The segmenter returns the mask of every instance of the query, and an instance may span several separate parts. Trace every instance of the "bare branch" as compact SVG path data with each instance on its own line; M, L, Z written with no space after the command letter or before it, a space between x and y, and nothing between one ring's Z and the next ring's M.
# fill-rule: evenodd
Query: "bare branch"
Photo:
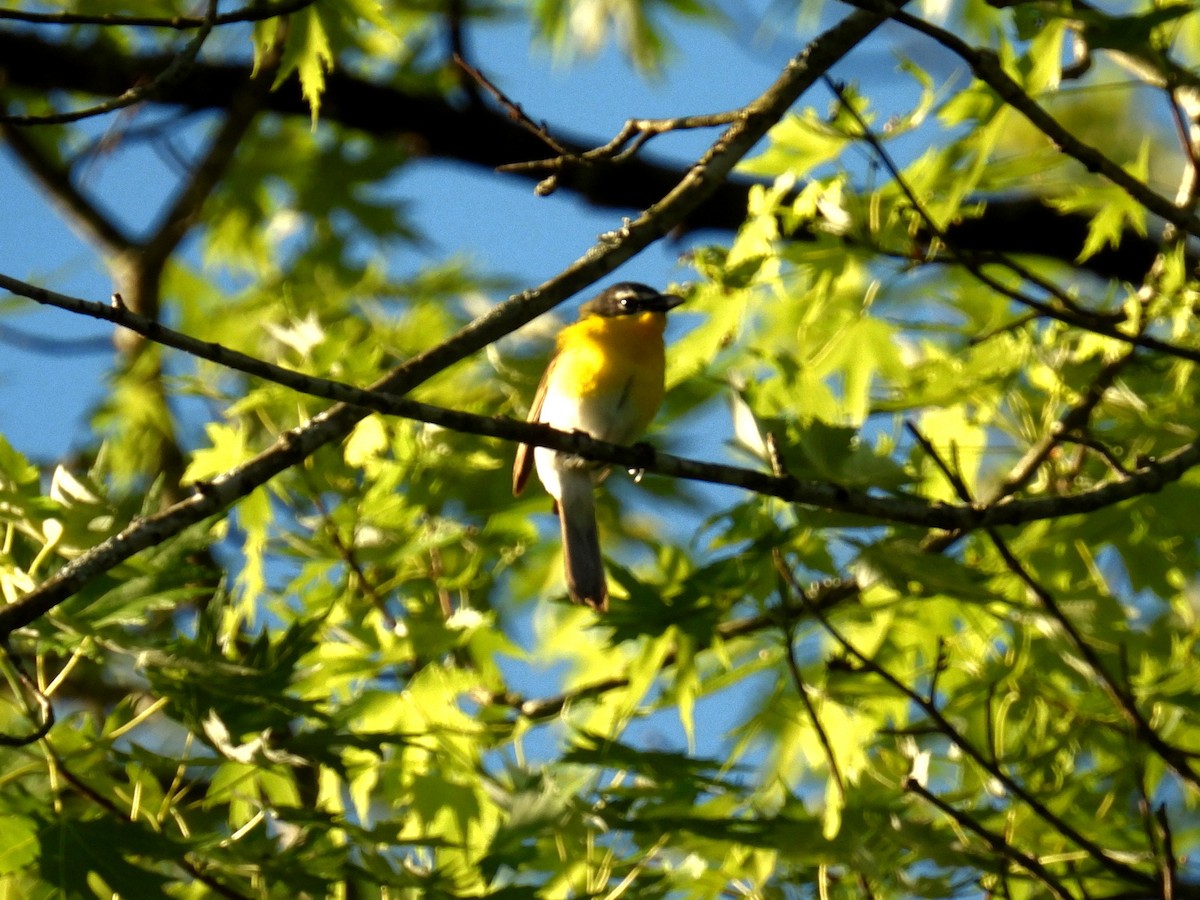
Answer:
M550 133L545 123L534 123L524 111L520 104L512 100L478 69L470 64L460 55L455 53L453 57L454 63L475 82L489 92L504 109L511 120L516 122L547 145L554 152L562 156L567 155L568 151Z
M969 66L976 77L988 85L1010 106L1019 112L1060 150L1080 163L1090 172L1097 173L1125 191L1129 196L1147 209L1189 234L1200 235L1200 222L1190 210L1181 208L1152 189L1095 148L1085 143L1061 125L1006 73L997 55L990 50L973 47L954 34L906 12L887 0L844 0L855 7L887 15L895 21L932 39L958 56Z
M1056 897L1068 900L1073 896L1058 879L1036 858L1018 849L1002 836L987 829L974 817L955 808L910 777L905 784L905 789L919 796L953 820L957 825L981 838L991 850L1004 857L1036 878Z
M1023 803L1035 814L1066 838L1085 851L1091 859L1106 870L1131 883L1149 887L1156 883L1154 876L1137 870L1102 848L1030 793L1022 783L1008 774L1005 769L974 745L948 720L935 703L907 685L873 659L862 652L834 626L827 615L821 610L811 607L811 612L837 644L867 670L878 677L921 709L943 735L976 764L1003 785L1006 790Z
M207 17L186 16L164 17L111 14L53 13L39 13L15 9L0 9L0 20L11 20L37 24L60 25L90 25L128 27L153 27L177 30L188 30L205 27ZM313 4L316 0L282 0L284 2L257 4L215 16L211 23L216 26L240 22L255 22L286 15L299 11Z
M218 0L208 0L203 24L187 44L159 74L150 81L136 85L118 96L99 104L71 112L40 115L16 115L0 114L0 121L23 126L34 125L65 124L101 115L131 106L150 98L182 78L195 59L214 26Z

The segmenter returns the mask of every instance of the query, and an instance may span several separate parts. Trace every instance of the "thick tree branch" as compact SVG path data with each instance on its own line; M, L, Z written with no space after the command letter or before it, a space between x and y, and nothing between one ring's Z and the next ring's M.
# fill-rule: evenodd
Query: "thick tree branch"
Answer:
M198 16L182 16L166 17L113 14L41 13L15 9L0 9L0 20L19 21L34 24L65 25L93 25L113 27L152 27L176 30L190 30L203 27L208 19ZM290 14L310 6L316 0L286 0L275 4L258 3L227 13L216 15L211 23L217 26L241 22L256 22Z
M417 95L337 69L329 74L322 104L321 120L404 142L413 155L450 159L491 169L544 158L545 143L500 112L474 103L459 107L437 95ZM170 63L163 54L124 55L110 43L71 45L25 33L0 31L0 68L10 86L44 91L65 90L116 96ZM1088 235L1089 217L1078 213L1063 213L1034 198L990 199L979 216L946 225L946 232L957 248L1044 256L1074 263ZM599 207L641 210L676 184L685 174L681 167L634 157L618 165L603 163L529 169L516 176L536 181L556 173L555 186ZM193 110L227 109L239 87L250 78L250 66L201 60L152 100ZM731 231L743 224L752 179L730 178L673 227L680 231L712 228ZM1117 247L1105 247L1081 265L1100 276L1140 283L1160 250L1158 243L1128 230ZM267 97L263 109L308 121L312 112L292 78ZM556 129L556 136L569 152L582 159L614 142L569 136Z
M216 15L217 0L208 0L204 21L200 28L177 54L173 55L161 71L148 81L138 83L109 100L98 104L69 112L53 114L21 115L0 114L0 120L18 125L42 125L70 123L97 116L128 107L154 97L182 78L194 62L201 48L211 33Z

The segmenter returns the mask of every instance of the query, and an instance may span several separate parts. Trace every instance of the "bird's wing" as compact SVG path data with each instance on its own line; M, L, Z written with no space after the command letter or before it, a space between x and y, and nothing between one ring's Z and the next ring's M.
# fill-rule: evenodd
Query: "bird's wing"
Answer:
M514 463L513 474L513 495L519 495L527 482L534 465L534 446L522 443L517 446ZM539 422L543 403L551 375L557 360L557 353L549 362L537 389L527 420L529 422Z

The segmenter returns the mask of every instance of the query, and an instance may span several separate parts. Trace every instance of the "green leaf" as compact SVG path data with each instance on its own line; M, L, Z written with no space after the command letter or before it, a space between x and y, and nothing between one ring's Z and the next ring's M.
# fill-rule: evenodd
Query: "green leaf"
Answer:
M928 596L938 594L963 600L979 601L997 599L997 595L988 585L985 577L979 572L948 556L928 554L918 544L902 539L892 539L862 546L857 565L859 579L867 584L880 580L903 594Z
M10 485L17 488L27 488L37 483L39 474L37 468L11 446L11 444L0 434L0 482L0 489L6 488Z
M39 845L37 824L29 818L10 815L0 815L0 875L4 875L28 866L38 858Z
M293 72L298 72L302 95L309 105L311 111L312 125L315 130L325 83L325 75L333 63L334 57L319 5L309 5L289 17L287 38L279 72L276 78L276 88Z
M172 879L132 860L145 857L174 861L183 848L139 825L118 819L75 819L43 823L38 833L41 850L39 857L43 877L67 896L93 897L93 876L100 878L107 889L123 896L166 900L170 896L165 889Z
M1145 12L1132 15L1116 16L1092 9L1073 10L1068 17L1083 22L1085 39L1090 47L1117 50L1125 52L1139 52L1149 43L1156 29L1194 13L1195 7L1188 2L1157 4Z
M786 173L796 177L807 175L814 169L839 157L852 142L851 138L840 130L820 120L812 109L786 117L770 130L767 149L757 156L738 164L738 170L746 174L773 177Z

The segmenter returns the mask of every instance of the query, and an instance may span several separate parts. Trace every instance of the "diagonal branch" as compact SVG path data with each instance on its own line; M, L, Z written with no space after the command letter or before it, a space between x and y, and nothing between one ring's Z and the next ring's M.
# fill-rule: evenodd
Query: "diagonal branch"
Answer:
M1178 776L1195 790L1200 789L1200 778L1187 752L1170 744L1161 737L1141 711L1132 693L1118 682L1103 663L1095 649L1088 643L1052 593L1033 577L995 530L989 529L986 533L1009 569L1038 600L1066 635L1071 644L1100 683L1101 687L1138 738L1144 741Z
M1200 235L1200 222L1192 211L1181 208L1129 173L1097 149L1081 140L1056 120L1005 71L997 55L990 50L973 47L953 33L903 11L888 0L845 0L849 5L887 15L895 21L932 39L961 58L970 68L975 77L989 86L1010 106L1017 111L1054 143L1057 148L1083 165L1087 171L1101 175L1147 209L1189 234Z
M1143 740L1176 774L1194 789L1200 788L1200 777L1193 766L1188 753L1170 744L1161 737L1141 711L1132 692L1117 682L1093 647L1089 644L1053 594L1035 578L1016 556L997 530L989 527L984 532L995 548L1008 569L1035 597L1064 633L1109 698L1139 739ZM970 490L954 469L943 460L929 440L910 423L909 429L963 501L972 502Z
M994 252L965 252L959 248L947 230L937 224L878 137L852 103L848 102L843 90L830 79L824 79L860 129L858 136L866 142L892 177L930 234L945 246L951 259L962 266L979 282L1041 315L1131 345L1200 363L1200 349L1179 346L1144 334L1144 326L1131 333L1120 329L1121 317L1085 309L1056 285L1009 256ZM984 267L989 264L1001 265L1057 300L1057 306L1010 287L988 273Z
M866 670L878 677L920 709L933 723L941 734L947 738L967 757L1001 784L1010 793L1059 833L1082 849L1100 866L1124 880L1145 886L1154 884L1153 877L1136 869L1094 842L1036 797L1019 781L965 737L937 706L932 698L925 697L861 650L836 627L825 613L815 607L810 607L811 613L840 647Z
M957 809L910 777L904 785L905 789L916 794L953 820L959 827L976 835L992 850L1028 872L1046 886L1052 895L1063 900L1069 900L1073 896L1052 873L1036 858L1012 845L1005 837L988 830L978 819Z

